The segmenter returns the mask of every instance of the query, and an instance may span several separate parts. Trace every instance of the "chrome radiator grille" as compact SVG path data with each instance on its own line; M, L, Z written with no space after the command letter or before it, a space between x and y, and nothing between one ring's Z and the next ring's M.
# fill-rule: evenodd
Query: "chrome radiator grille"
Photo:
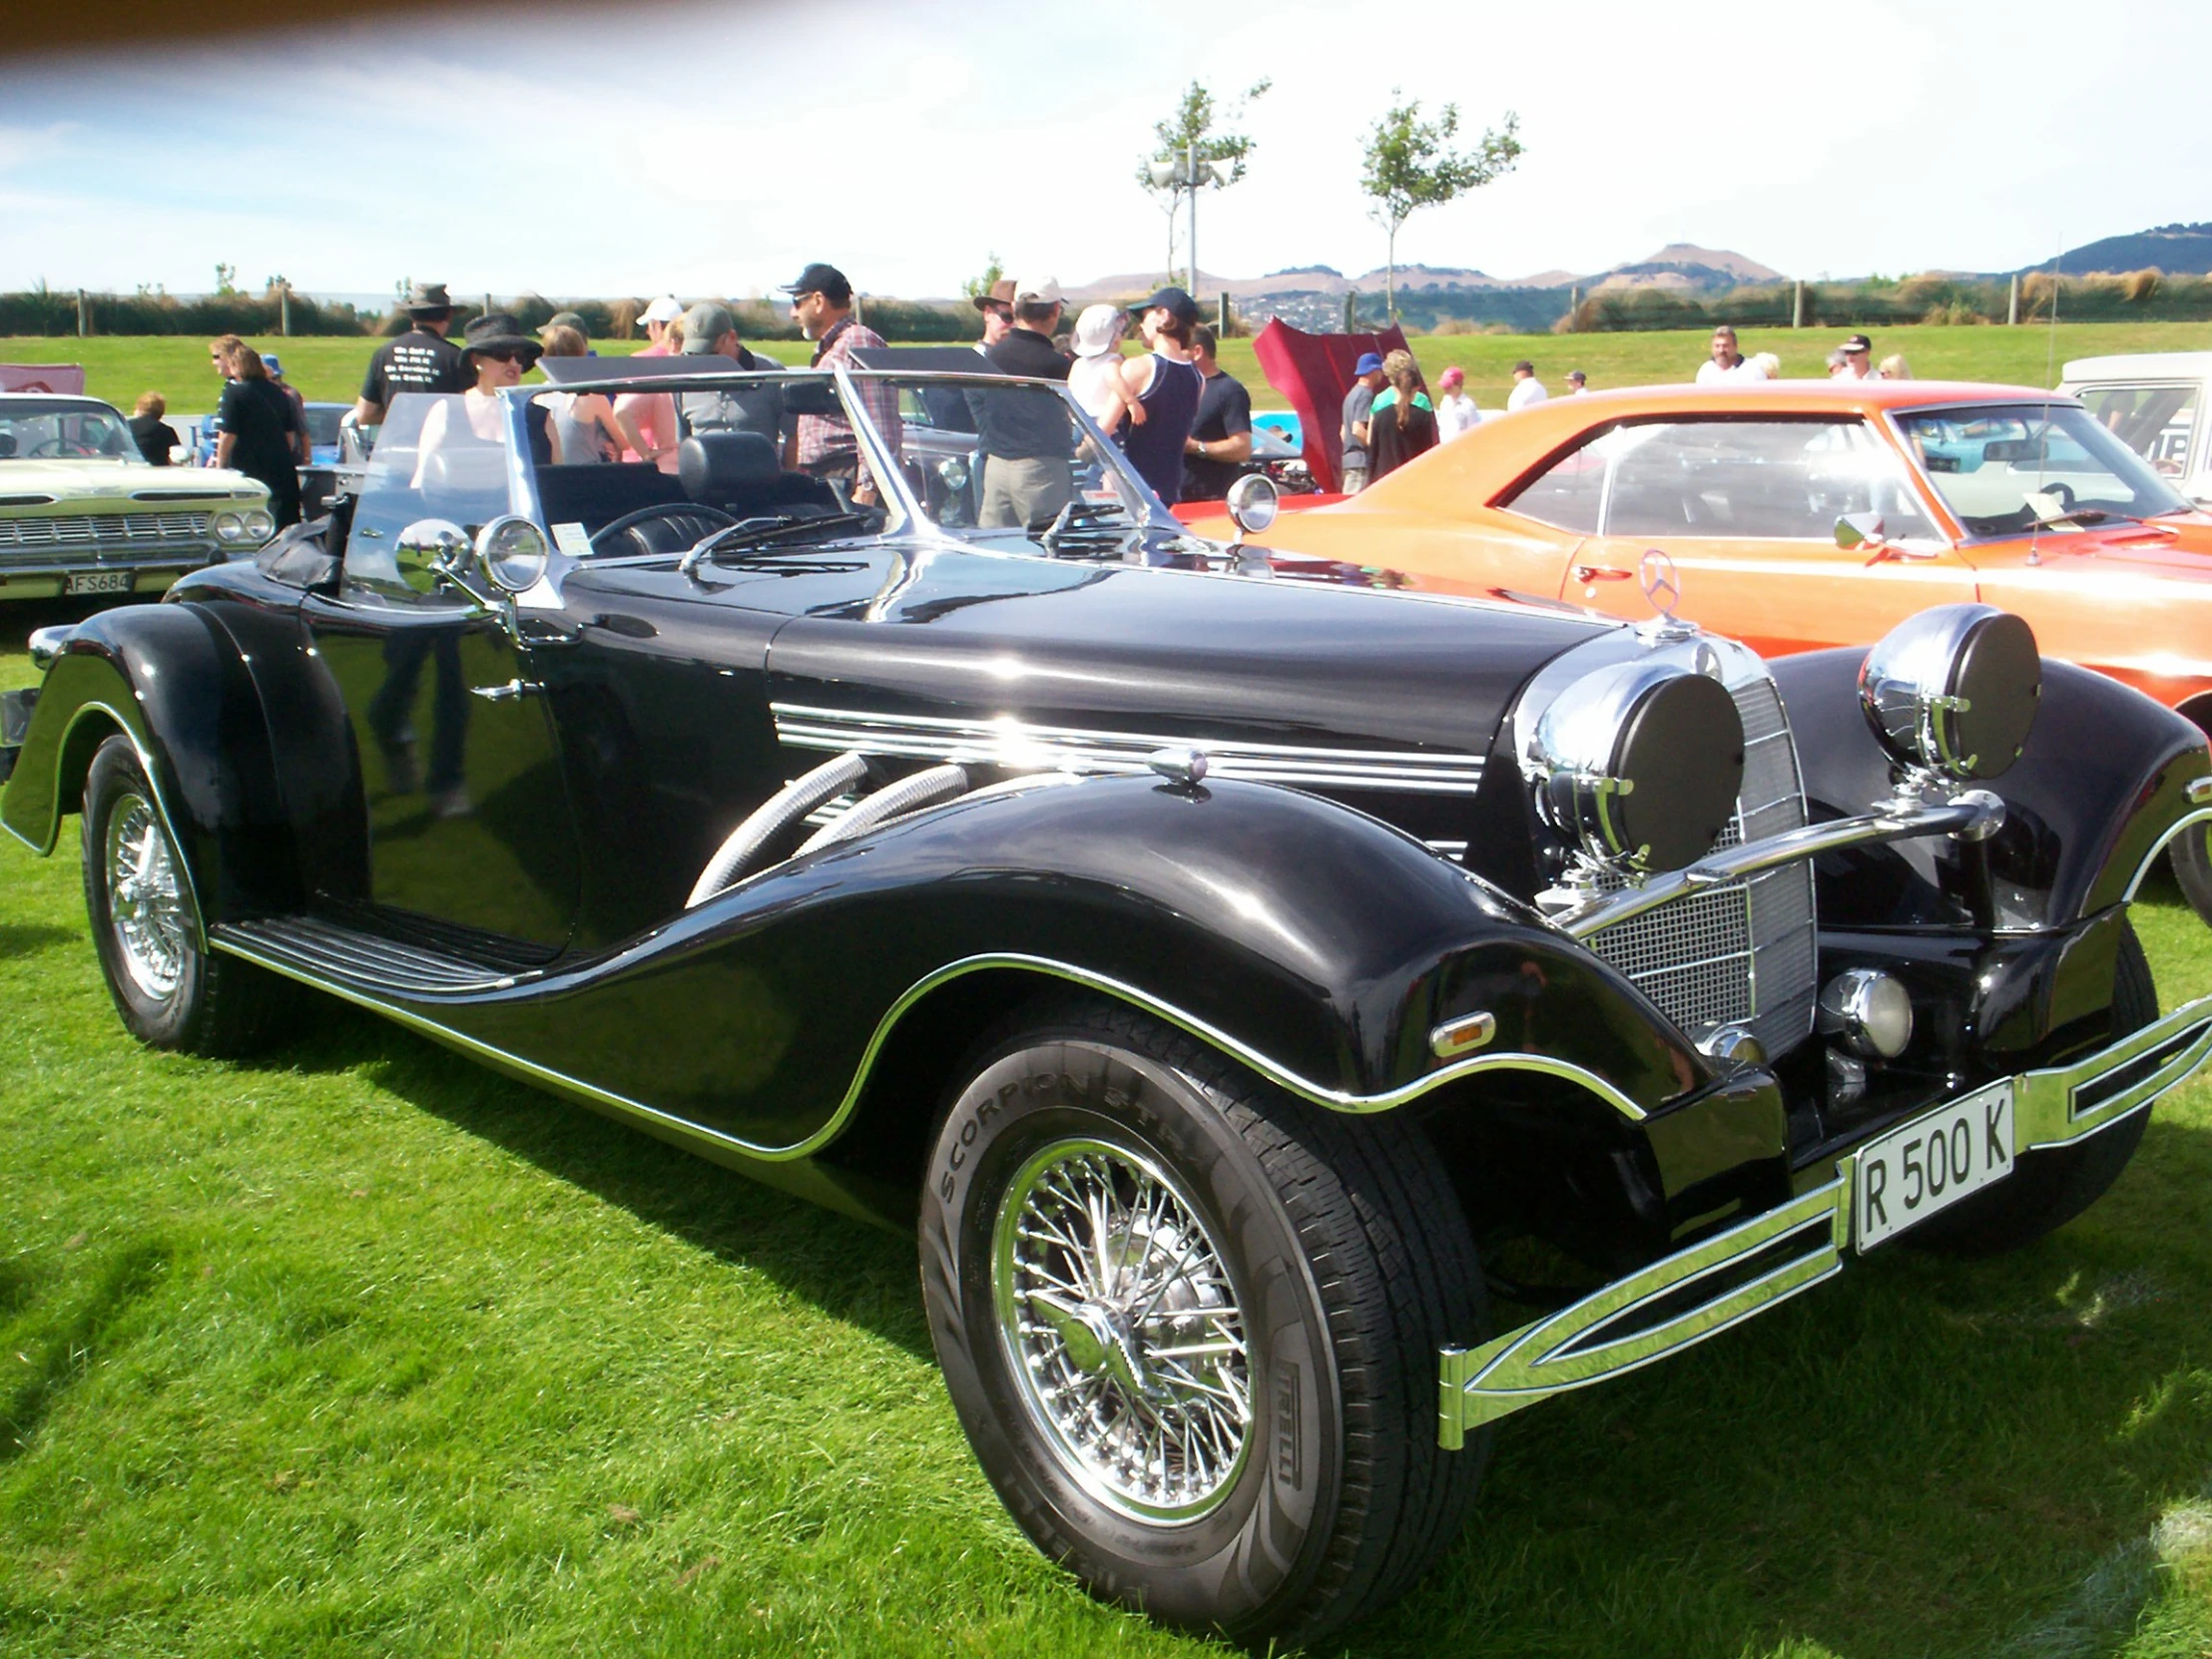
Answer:
M50 562L57 556L94 555L126 557L170 553L205 554L213 549L208 512L143 512L135 513L0 519L0 566Z
M1713 888L1604 929L1590 937L1590 948L1625 974L1686 1033L1697 1039L1726 1024L1746 1024L1770 1055L1779 1055L1810 1034L1817 995L1813 879L1810 863L1802 862ZM1743 723L1746 742L1745 771L1735 819L1716 844L1726 847L1804 825L1803 788L1784 708L1772 680L1760 677L1730 687Z

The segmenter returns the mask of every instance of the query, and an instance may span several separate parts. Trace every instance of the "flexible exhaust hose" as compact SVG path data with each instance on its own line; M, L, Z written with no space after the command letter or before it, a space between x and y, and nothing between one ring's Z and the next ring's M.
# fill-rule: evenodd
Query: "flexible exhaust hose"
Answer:
M753 813L721 844L701 874L686 901L686 908L695 907L729 886L761 848L793 823L846 791L864 777L868 766L864 756L847 752L832 758L785 787Z
M969 782L965 769L955 765L940 765L911 775L862 800L835 822L820 830L799 847L795 857L857 835L890 819L966 792Z

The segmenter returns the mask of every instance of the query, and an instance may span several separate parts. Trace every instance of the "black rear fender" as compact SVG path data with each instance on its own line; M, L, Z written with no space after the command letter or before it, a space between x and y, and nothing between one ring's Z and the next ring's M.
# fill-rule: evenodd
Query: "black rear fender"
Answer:
M205 921L294 905L299 888L291 838L287 832L258 690L229 635L195 606L167 603L105 611L79 626L47 674L0 811L0 822L42 854L53 851L64 816L81 810L85 775L100 744L119 732L131 737L190 869Z

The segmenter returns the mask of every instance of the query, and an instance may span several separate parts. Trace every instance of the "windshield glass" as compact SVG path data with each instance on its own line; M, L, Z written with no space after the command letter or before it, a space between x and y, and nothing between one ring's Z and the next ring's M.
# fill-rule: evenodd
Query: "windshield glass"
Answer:
M533 394L526 411L539 504L557 545L575 557L613 558L684 553L711 537L730 551L767 544L790 546L882 530L890 523L895 496L882 487L833 379L822 373L689 373L658 387L580 378ZM869 419L894 455L899 441L895 398L882 391L880 417Z
M938 528L963 535L1020 532L1057 555L1121 552L1154 505L1150 491L1127 466L1118 447L1081 413L1063 385L1028 383L996 385L978 376L884 376L884 383L896 390L904 437L903 466L917 500Z
M472 538L485 523L513 509L503 407L493 398L456 394L400 393L393 398L365 472L345 545L346 574L355 580L399 584L403 581L394 557L399 531L420 519L449 521Z
M1898 413L1899 425L1936 489L1971 537L2015 535L2065 514L2082 515L2051 527L2072 530L2111 517L2147 517L2190 510L2190 504L2159 478L2146 462L2081 408L2068 404L2023 404Z
M123 417L108 405L71 399L12 398L0 403L0 459L39 460L62 458L102 458L137 462L144 460Z
M2087 386L2076 392L2094 419L2152 465L2162 477L2179 477L2186 471L2195 427L2199 386L2193 383L2175 386Z

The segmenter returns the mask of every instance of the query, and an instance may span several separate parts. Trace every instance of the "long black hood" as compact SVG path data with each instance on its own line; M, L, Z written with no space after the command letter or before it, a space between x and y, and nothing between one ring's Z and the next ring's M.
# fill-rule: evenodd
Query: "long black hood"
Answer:
M963 713L970 717L1205 740L1380 749L1417 748L1483 756L1519 688L1541 666L1608 629L1606 625L1526 608L1276 580L1125 566L1100 567L934 548L895 568L869 600L802 614L776 633L770 652L772 694L781 702L889 714Z

